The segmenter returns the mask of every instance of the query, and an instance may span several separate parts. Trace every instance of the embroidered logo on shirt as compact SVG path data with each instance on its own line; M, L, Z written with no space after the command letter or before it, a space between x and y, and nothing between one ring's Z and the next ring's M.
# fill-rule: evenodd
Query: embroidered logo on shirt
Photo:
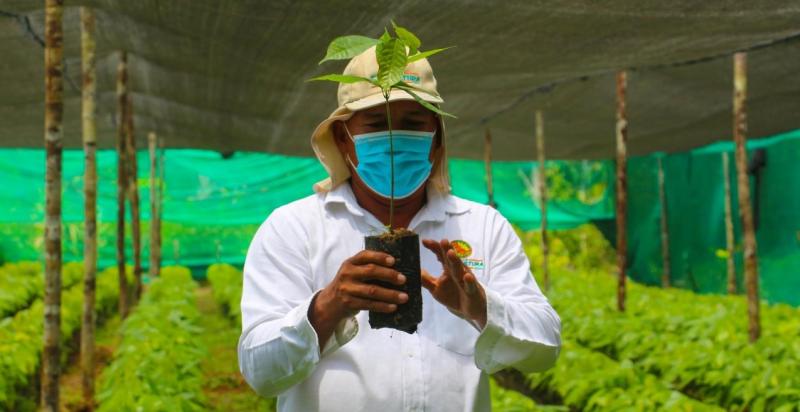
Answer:
M472 248L466 241L462 240L455 240L451 242L451 244L455 252L458 257L463 259L466 258L472 254Z
M473 259L465 258L461 260L463 261L464 265L472 269L479 269L483 270L484 268L484 263L482 259Z
M464 265L471 269L484 269L484 263L482 259L467 258L472 254L473 250L470 244L463 240L455 240L451 242L451 243L456 254L462 261Z

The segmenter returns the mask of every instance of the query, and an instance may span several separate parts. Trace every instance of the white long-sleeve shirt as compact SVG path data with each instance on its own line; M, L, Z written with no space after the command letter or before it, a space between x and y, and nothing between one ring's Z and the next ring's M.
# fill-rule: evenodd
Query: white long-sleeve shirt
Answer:
M241 305L243 329L238 348L240 370L251 387L264 397L278 396L278 411L382 411L490 411L489 374L510 366L527 373L552 367L560 351L560 319L531 276L529 264L520 240L506 219L492 208L450 195L444 196L428 189L428 201L408 225L422 238L461 240L462 260L470 267L487 293L487 324L481 329L442 306L423 288L423 319L414 335L391 329L370 329L366 310L341 322L322 349L307 314L313 296L332 281L344 260L364 249L364 236L383 232L383 224L359 206L348 183L344 183L326 194L315 194L276 209L257 230L246 257ZM421 267L437 277L443 269L433 253L421 246Z

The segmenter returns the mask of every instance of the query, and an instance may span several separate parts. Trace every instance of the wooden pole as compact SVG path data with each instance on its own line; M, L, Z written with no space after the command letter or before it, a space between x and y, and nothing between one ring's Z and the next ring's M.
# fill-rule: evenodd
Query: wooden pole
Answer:
M734 261L734 230L732 214L730 175L729 156L727 152L722 152L722 162L724 185L724 194L725 198L724 203L726 240L727 259L727 292L732 295L737 293L737 288L736 273Z
M539 180L538 178L541 217L540 230L540 242L542 253L542 264L544 289L549 290L550 284L549 269L548 265L549 251L547 235L547 185L545 161L544 131L543 126L543 116L541 111L537 110L535 113L536 127L536 142L539 172Z
M117 213L117 234L116 245L117 251L116 255L119 280L119 312L122 319L127 317L129 310L129 297L128 286L125 269L125 204L127 181L126 170L127 172L125 142L125 133L127 110L127 53L121 50L120 54L117 75L117 118L118 122L117 145L118 162L117 169L117 200L118 204Z
M95 306L96 273L97 267L97 246L96 223L97 195L96 136L96 123L95 42L94 38L95 26L94 12L91 8L81 7L82 88L82 126L85 161L84 191L85 195L84 272L84 298L82 310L82 321L80 347L80 360L82 375L82 390L84 410L94 411L94 346L96 317Z
M128 177L127 194L129 202L131 206L131 227L134 265L133 270L134 275L133 302L136 303L141 296L142 289L141 274L142 276L141 257L141 236L140 207L138 185L138 169L136 147L136 141L133 124L133 108L132 99L129 93L127 109L128 113L126 117L126 149L127 153L128 169L127 173Z
M760 309L759 305L757 247L750 198L749 180L747 173L747 156L745 144L747 128L746 109L747 77L747 53L740 52L734 55L734 85L733 110L734 118L733 122L737 173L737 187L739 198L739 209L744 238L745 283L748 301L749 337L751 343L757 341L760 336Z
M159 142L160 151L159 149L158 160L159 164L157 168L159 175L157 202L157 228L156 249L158 258L159 272L162 264L163 252L162 244L163 244L162 234L163 208L163 201L165 182L165 156L164 139L162 138Z
M61 239L62 226L61 221L62 140L63 92L63 0L45 0L45 128L44 141L46 153L46 183L45 262L44 319L41 391L41 410L54 412L59 410L60 343L61 269L62 262Z
M662 256L663 265L662 280L662 287L666 288L670 287L671 279L670 248L668 222L668 213L665 189L665 181L662 156L657 156L658 166L658 177L660 208L660 221Z
M488 198L488 205L493 208L496 208L496 204L494 199L493 184L491 157L492 157L491 152L492 147L490 130L487 127L485 134L485 139L484 156Z
M153 131L148 134L148 142L150 166L150 185L149 189L150 197L150 235L149 274L151 278L157 276L159 269L159 258L157 250L158 224L157 193L156 148L156 135Z
M619 312L625 310L627 251L627 174L627 131L626 100L627 78L626 71L619 71L616 77L616 93L617 101L616 124L616 145L617 149L616 160L616 214L618 279L617 302Z

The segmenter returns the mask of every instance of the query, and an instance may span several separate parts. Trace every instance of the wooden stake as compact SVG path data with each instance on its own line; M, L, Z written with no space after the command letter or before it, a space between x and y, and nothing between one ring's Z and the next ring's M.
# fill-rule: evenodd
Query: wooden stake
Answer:
M127 181L126 170L127 172L125 142L125 135L127 108L127 53L121 50L118 64L116 93L117 97L117 118L118 122L117 145L118 162L117 169L117 200L118 204L117 213L116 253L119 282L119 312L122 319L127 317L129 310L129 294L125 268L125 204Z
M750 191L747 170L747 156L745 143L747 128L746 109L747 77L747 57L746 53L741 52L734 55L734 99L733 105L734 123L733 121L737 175L737 187L739 198L739 210L742 223L743 235L745 270L745 284L747 292L749 325L748 329L750 342L756 342L760 336L760 304L759 306L757 247L750 200Z
M540 210L541 214L540 233L540 242L542 253L542 265L544 284L544 289L549 291L550 283L548 262L549 252L547 234L547 185L545 161L545 154L543 120L543 116L541 111L537 110L535 113L536 127L536 142L539 172L539 177L538 181L539 185Z
M496 204L494 200L493 183L492 171L491 158L491 148L492 150L491 135L489 130L487 127L485 134L485 139L484 156L488 198L488 205L493 208L496 208Z
M133 269L134 277L133 302L136 303L140 299L142 290L142 284L141 277L142 273L141 260L141 236L140 207L138 187L138 167L136 147L136 141L133 124L133 108L132 99L129 93L127 109L128 113L126 117L126 147L128 166L127 177L128 175L127 195L131 208L131 227L134 265Z
M625 310L627 251L627 177L626 173L627 165L627 131L626 100L627 78L626 71L619 71L616 77L616 93L617 101L616 124L616 144L617 148L616 165L616 214L618 279L617 302L619 312Z
M46 153L46 183L45 264L44 319L41 387L41 410L54 412L59 410L60 343L61 299L61 277L62 255L61 247L62 217L61 203L62 153L63 79L63 0L45 0L45 103L44 142Z
M657 159L658 163L658 180L661 215L660 224L663 268L662 277L662 287L666 288L670 287L671 279L670 250L668 223L668 214L665 190L665 182L662 157L658 155Z
M724 185L724 194L725 198L724 203L726 240L727 259L727 292L732 295L737 293L737 288L736 273L734 261L734 229L732 215L732 209L731 194L729 156L727 152L722 152L722 162Z
M94 12L91 8L80 7L81 21L82 83L82 126L85 157L84 187L85 199L84 269L84 299L83 303L80 348L80 358L82 382L83 410L94 411L94 381L95 325L96 321L95 302L97 259L97 245L96 222L97 196L96 135L96 123L95 42L94 38L95 26Z
M156 135L153 131L148 134L148 142L150 166L150 220L150 235L149 274L151 278L157 276L160 264L159 259L157 242L159 227L158 222L157 193L156 148Z
M158 190L157 199L157 226L156 249L158 258L159 274L162 263L163 251L162 242L163 244L161 229L162 231L163 209L163 201L165 182L165 146L163 137L159 142L159 146L160 148L158 156L159 165L156 167L159 174Z

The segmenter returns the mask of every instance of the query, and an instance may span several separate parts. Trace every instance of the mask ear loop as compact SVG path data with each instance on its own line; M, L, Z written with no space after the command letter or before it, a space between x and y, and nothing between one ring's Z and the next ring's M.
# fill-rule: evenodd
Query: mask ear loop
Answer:
M345 129L348 136L351 140L354 144L355 142L355 141L348 129L346 123L347 122L342 121L342 123Z
M348 129L347 126L346 122L342 121L343 126L345 129L347 134L351 141L355 144L355 141ZM345 155L345 159L346 161L352 168L355 171L357 167L355 166L350 158L349 153Z

